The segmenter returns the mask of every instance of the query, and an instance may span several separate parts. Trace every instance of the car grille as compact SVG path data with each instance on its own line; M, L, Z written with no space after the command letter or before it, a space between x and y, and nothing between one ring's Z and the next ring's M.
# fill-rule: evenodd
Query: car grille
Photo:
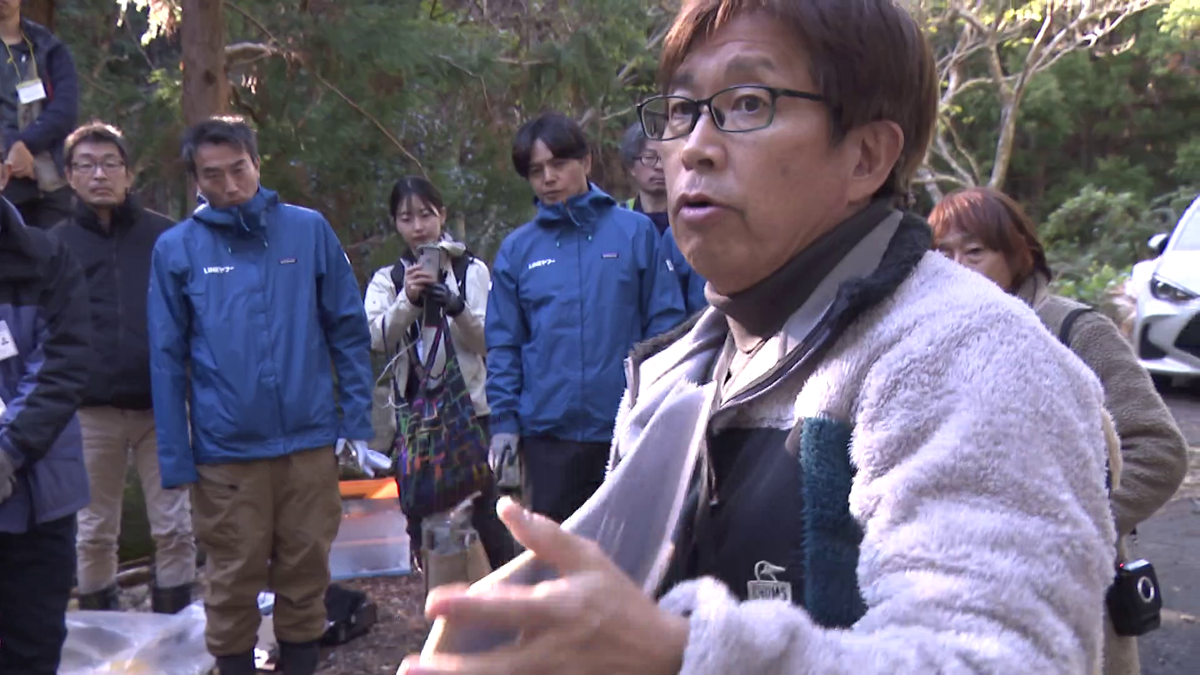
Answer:
M1193 355L1200 357L1200 314L1194 317L1191 320L1180 333L1176 339L1175 344L1176 347Z

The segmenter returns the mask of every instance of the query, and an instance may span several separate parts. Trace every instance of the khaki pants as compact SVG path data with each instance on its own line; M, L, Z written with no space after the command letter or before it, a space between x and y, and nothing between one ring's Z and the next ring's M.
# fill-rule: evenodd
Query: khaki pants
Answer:
M228 656L252 651L256 643L261 616L257 601L258 592L269 589L276 593L273 618L276 638L282 642L308 642L322 637L326 627L325 593L330 581L329 554L342 517L337 461L331 446L271 459L197 467L200 478L193 491L195 522L200 541L207 553L208 588L205 600L207 648L215 656Z
M102 590L115 583L117 568L118 539L128 463L131 454L142 485L151 533L155 546L156 584L163 589L193 583L196 575L196 551L187 489L163 490L160 477L153 412L121 410L109 407L88 407L77 411L82 433L84 457L90 483L91 503L79 513L76 551L79 591L86 594Z

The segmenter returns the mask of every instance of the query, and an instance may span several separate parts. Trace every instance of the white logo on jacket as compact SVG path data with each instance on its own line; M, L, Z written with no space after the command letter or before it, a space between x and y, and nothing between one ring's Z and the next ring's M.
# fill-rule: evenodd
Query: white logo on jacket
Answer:
M549 258L551 259L545 259L539 260L529 264L527 269L532 270L541 267L553 264L556 262L555 259Z
M234 267L232 266L211 266L203 268L203 272L205 275L214 274L225 274L233 271Z

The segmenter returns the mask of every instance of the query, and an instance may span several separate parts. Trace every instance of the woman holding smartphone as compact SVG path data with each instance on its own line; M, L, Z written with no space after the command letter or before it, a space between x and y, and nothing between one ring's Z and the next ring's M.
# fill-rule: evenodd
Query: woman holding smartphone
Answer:
M449 327L449 338L477 416L486 431L489 412L485 389L486 378L484 329L490 279L488 265L468 252L465 245L452 239L443 230L447 213L440 191L426 178L410 176L397 181L390 194L389 211L395 226L408 248L396 263L376 271L366 291L365 306L372 338L372 350L396 356L392 367L396 393L406 398L412 395L417 385L416 370L411 362L413 352L423 362L428 361L430 345L438 345L431 372L442 373L447 353L445 343L436 339L443 316ZM503 564L512 557L512 540L495 514L496 493L493 488L474 501L473 522L493 568ZM409 517L408 530L414 553L420 549L421 535L420 518Z

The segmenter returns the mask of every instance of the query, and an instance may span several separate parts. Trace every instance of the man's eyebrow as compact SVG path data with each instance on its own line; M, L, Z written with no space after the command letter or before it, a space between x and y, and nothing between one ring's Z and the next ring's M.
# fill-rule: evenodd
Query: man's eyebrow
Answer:
M734 56L726 65L725 71L726 77L740 73L753 74L760 70L764 70L775 72L778 70L775 64L771 59L761 56Z
M669 91L679 88L689 87L694 81L694 76L688 72L678 73L673 75L669 81L666 89Z

